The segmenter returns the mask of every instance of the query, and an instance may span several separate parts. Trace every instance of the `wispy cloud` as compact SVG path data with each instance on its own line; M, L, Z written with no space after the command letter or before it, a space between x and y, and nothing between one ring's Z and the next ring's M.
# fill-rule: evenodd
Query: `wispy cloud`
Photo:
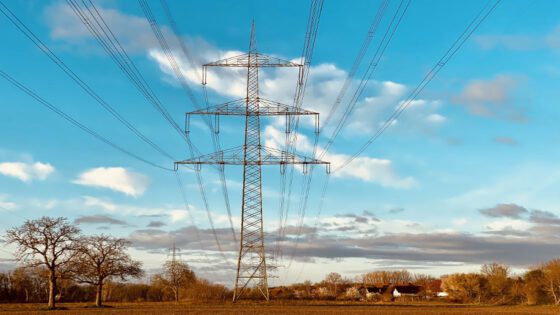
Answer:
M301 234L296 227L289 227L285 237L281 241L282 252L295 254L295 260L308 260L312 258L338 259L351 258L358 258L374 260L389 259L413 263L455 262L462 263L484 263L498 259L514 266L522 267L555 257L555 253L560 250L560 244L555 240L545 240L534 236L514 237L500 233L489 233L493 235L481 235L453 232L430 232L410 233L402 232L364 236L354 230L351 234L345 236L325 234L316 234L313 228L304 226ZM200 249L196 235L200 236L200 240L205 250L217 252L218 250L211 230L190 226L172 231L165 231L154 229L146 229L133 232L129 237L136 248L152 250L168 248L173 241L180 247L186 249ZM237 249L227 229L217 229L216 232L227 255L234 255ZM296 245L297 234L300 238Z
M9 201L7 196L3 195L0 194L0 208L6 209L9 210L16 208L16 206L17 206L15 202Z
M148 225L147 226L147 227L152 228L157 228L161 227L166 226L166 223L165 223L161 221L150 221Z
M514 146L518 145L519 143L516 139L509 137L497 137L493 140L497 143Z
M148 187L148 178L142 174L133 172L121 167L97 167L99 168L94 168L81 173L77 179L73 181L73 183L86 186L105 188L135 197L142 195Z
M525 122L527 119L524 112L516 103L514 99L514 93L519 84L520 80L514 77L505 75L500 75L490 79L480 79L471 81L465 86L460 94L453 98L454 103L465 106L471 114L478 116L503 119L519 122Z
M29 163L23 162L2 162L0 165L0 174L11 177L16 178L24 182L30 182L34 180L46 180L48 176L52 174L56 170L50 163L34 162Z
M90 209L101 210L111 214L118 214L131 215L140 218L159 218L157 219L168 218L173 223L185 221L189 219L190 221L189 210L196 221L201 220L206 220L207 217L205 212L197 209L193 205L188 205L189 212L183 206L181 207L166 206L160 207L145 207L116 203L110 200L89 196L81 196L82 205ZM212 215L216 223L226 222L223 216L213 213ZM153 221L157 223L161 221Z
M479 210L480 213L486 216L491 217L505 217L517 219L526 214L530 212L525 208L515 204L499 204L494 207Z
M102 224L119 225L123 226L128 224L125 221L117 219L107 215L89 215L85 216L81 216L75 219L74 222L76 224Z
M485 50L502 49L512 51L517 51L524 52L547 49L556 51L560 50L560 25L543 34L504 34L496 35L492 34L484 35L477 35L473 37L475 43L481 48Z

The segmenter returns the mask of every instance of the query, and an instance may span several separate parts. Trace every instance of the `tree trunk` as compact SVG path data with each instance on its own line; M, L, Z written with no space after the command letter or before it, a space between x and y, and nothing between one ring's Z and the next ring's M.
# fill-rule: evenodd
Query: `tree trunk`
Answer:
M101 307L102 305L102 298L103 288L103 284L100 282L97 286L97 288L95 304L96 307Z
M550 292L553 297L555 304L558 305L560 304L560 300L557 296L555 291L555 287L552 280L549 281L550 285Z
M56 277L55 270L50 270L49 285L49 289L48 308L51 309L55 309L55 297L57 288L56 287Z
M175 287L173 291L174 291L175 301L178 302L179 302L179 288L177 287Z

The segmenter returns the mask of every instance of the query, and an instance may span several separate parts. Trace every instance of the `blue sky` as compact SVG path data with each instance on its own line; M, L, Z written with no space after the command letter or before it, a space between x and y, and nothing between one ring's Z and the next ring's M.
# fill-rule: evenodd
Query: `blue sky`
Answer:
M321 217L317 219L320 191L326 175L316 168L303 233L293 264L285 254L274 283L321 279L330 270L350 277L369 270L398 267L436 274L477 269L479 264L495 260L510 264L518 270L556 256L560 209L556 198L560 180L557 123L560 113L555 103L559 96L560 21L557 14L559 3L540 1L503 1L394 125L359 158L339 173L332 174ZM134 244L132 251L151 270L157 270L174 240L184 252L183 258L205 277L228 284L234 279L231 267L235 253L217 172L208 167L202 169L212 214L230 264L217 252L193 171L182 169L181 174L192 213L206 250L201 252L173 174L136 161L70 125L6 81L0 79L0 204L3 217L0 228L4 229L42 215L65 216L79 224L85 233L106 233L129 238ZM420 81L487 1L416 1L412 3L348 123L326 156L335 166L356 151ZM188 158L186 144L138 92L77 19L65 1L11 1L5 5L96 92L143 133L176 158ZM168 1L184 41L201 64L247 50L251 21L255 19L259 51L291 60L300 60L309 6L308 2L245 1L234 5L229 1L186 2ZM0 29L4 44L0 54L0 68L79 121L127 149L156 163L171 167L173 162L143 143L88 96L2 15ZM303 106L327 116L379 6L379 1L325 2ZM182 126L185 112L195 109L174 77L137 1L93 1L172 117ZM267 98L287 103L292 100L297 72L287 70L261 72L261 93ZM211 104L243 97L243 72L211 72L208 88ZM278 226L280 176L276 166L263 170L265 229L273 235ZM185 61L157 0L149 3L197 98L203 102L197 71ZM225 148L241 145L242 121L227 117L221 121L221 145ZM241 169L234 167L226 171L235 226L239 222ZM193 140L203 153L211 153L210 136L202 121L193 119ZM282 144L279 121L267 120L263 127L263 143ZM295 227L302 174L296 171L288 224ZM298 150L309 155L313 130L303 122ZM375 37L349 90L351 96L380 39ZM399 1L391 1L379 30L384 30ZM286 253L293 251L295 235L290 235L281 246ZM333 126L327 126L319 144L323 145Z

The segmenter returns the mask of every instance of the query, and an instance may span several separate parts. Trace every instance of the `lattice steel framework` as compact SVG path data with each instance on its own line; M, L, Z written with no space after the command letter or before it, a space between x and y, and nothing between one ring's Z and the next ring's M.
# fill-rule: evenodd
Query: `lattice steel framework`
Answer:
M267 301L269 298L267 276L267 269L263 227L262 190L261 165L280 165L280 171L284 172L287 164L300 164L306 172L308 164L325 164L328 172L330 168L330 163L261 145L261 139L260 116L286 116L286 133L290 133L289 117L293 115L310 115L315 117L316 132L318 128L318 113L309 111L259 98L259 76L258 72L260 67L299 67L299 81L301 85L302 65L277 58L264 55L257 52L255 28L253 22L248 53L203 65L203 86L206 82L208 67L236 67L247 68L247 85L245 98L187 113L186 122L186 130L189 135L190 115L215 115L216 130L220 115L230 115L245 116L245 128L244 145L175 163L176 167L182 164L189 164L198 167L204 164L223 166L228 165L243 165L242 214L240 243L236 279L233 300L238 300L246 290L250 283L254 283Z

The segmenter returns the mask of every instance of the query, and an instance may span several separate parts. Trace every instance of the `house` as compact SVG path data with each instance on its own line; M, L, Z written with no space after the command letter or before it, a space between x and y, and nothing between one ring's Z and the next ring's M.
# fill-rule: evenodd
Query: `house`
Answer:
M393 286L392 295L395 298L403 298L412 299L419 298L420 294L422 290L422 286L412 285L414 284L409 284L407 285L397 285Z
M438 279L434 279L426 284L426 286L424 289L426 296L433 297L437 296L439 292L443 291L442 288L442 280Z

